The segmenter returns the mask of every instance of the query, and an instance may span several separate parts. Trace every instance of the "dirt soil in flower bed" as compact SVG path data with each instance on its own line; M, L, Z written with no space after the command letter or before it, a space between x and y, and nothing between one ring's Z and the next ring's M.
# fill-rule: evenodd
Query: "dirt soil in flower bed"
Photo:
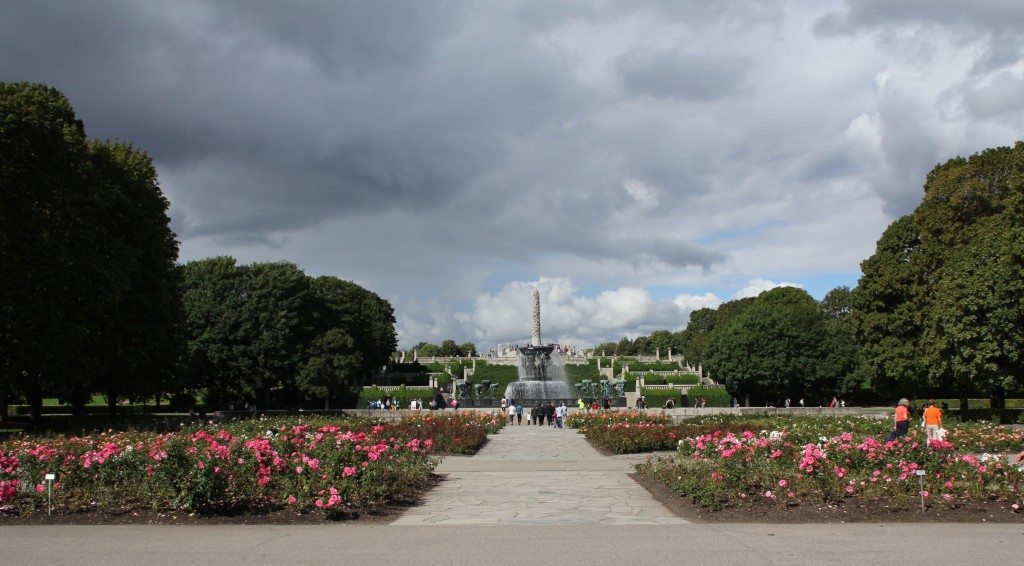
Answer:
M848 523L852 522L865 523L1024 523L1024 513L1014 513L1003 503L996 502L974 503L953 509L945 508L928 508L922 513L919 506L894 506L885 502L855 503L836 505L818 504L776 505L753 504L747 507L727 507L719 511L711 511L695 505L687 498L676 493L658 481L634 473L629 476L646 489L658 501L677 516L695 523Z
M432 473L429 485L408 501L390 504L367 512L351 512L337 519L327 519L319 512L298 512L292 508L277 507L220 514L199 514L180 511L157 511L150 509L137 509L119 513L93 512L47 515L45 510L23 516L0 513L0 526L17 525L118 525L122 524L139 525L275 525L351 523L362 524L389 524L400 516L409 508L419 503L423 495L443 480L442 476Z

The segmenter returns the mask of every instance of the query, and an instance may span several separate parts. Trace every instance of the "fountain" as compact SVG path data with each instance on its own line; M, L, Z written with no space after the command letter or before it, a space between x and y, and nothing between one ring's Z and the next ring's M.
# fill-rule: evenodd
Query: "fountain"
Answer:
M519 402L547 400L570 400L571 396L561 356L554 345L542 345L540 331L540 302L539 291L533 290L533 319L531 344L518 349L518 380L508 384L504 396L515 399Z

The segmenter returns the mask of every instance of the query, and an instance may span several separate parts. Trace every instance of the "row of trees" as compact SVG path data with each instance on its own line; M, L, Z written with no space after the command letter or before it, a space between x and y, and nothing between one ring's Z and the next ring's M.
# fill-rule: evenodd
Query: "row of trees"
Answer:
M0 419L11 401L27 401L35 418L41 414L43 397L57 397L70 403L74 412L82 412L94 393L104 393L113 413L119 399L142 399L177 393L205 391L210 401L248 400L264 405L336 398L384 366L397 345L391 304L354 283L331 277L308 277L292 263L263 263L239 267L233 258L219 257L177 266L178 246L167 212L170 205L160 189L151 157L128 143L89 140L69 101L55 88L31 83L0 83Z
M640 355L654 355L658 353L667 357L670 347L674 353L680 352L682 331L673 333L667 330L653 331L649 336L639 336L633 340L623 336L618 342L608 342L596 345L595 351L599 354L603 352L607 355L629 356Z
M188 336L188 374L192 383L205 388L210 402L251 401L261 406L294 406L309 398L340 399L353 386L365 384L374 371L382 370L397 347L394 312L389 302L359 285L330 276L309 277L292 263L280 262L238 265L232 257L219 257L186 263L181 269Z
M468 342L461 344L456 343L454 339L445 339L438 345L425 342L420 342L413 347L419 357L467 357L477 355L476 345L472 342Z
M670 346L692 365L701 364L737 395L749 394L755 401L807 398L819 402L823 396L841 395L851 399L865 396L864 380L851 327L851 290L846 287L833 288L820 303L803 290L791 287L780 287L752 297L725 302L716 309L702 308L691 313L686 328L678 332L659 331L633 340L633 350L624 349L626 338L619 342L614 352L644 353L643 344L667 344L661 351Z

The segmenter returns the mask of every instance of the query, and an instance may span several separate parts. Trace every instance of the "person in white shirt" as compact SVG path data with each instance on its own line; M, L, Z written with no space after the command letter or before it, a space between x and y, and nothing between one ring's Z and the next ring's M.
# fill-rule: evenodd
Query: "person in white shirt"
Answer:
M568 409L564 401L556 409L556 426L559 428L563 428L563 424L564 420L568 413Z

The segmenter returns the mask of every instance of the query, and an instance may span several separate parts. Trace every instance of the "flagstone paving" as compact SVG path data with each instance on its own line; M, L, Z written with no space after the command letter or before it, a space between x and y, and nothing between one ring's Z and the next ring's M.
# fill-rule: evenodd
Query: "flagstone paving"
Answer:
M628 476L637 458L610 457L600 454L575 430L541 426L516 425L503 428L475 455L468 457L447 457L436 470L446 478L426 495L421 505L411 508L392 524L398 525L553 524L682 524L687 522L675 516Z

